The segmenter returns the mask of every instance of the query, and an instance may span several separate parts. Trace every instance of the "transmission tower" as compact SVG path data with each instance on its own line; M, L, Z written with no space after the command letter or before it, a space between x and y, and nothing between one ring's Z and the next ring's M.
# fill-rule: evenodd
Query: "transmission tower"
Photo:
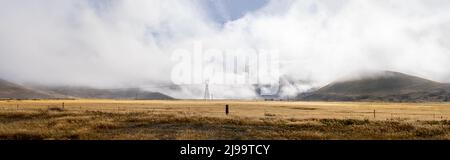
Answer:
M209 88L209 81L207 80L206 79L205 84L204 99L206 100L210 100L211 98L211 94Z

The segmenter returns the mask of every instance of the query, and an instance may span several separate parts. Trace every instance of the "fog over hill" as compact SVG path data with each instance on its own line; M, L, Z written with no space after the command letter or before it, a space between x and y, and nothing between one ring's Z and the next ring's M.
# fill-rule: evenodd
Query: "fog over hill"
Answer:
M280 93L276 95L259 97L259 98L300 100L313 101L372 101L395 102L444 102L450 100L450 84L437 82L418 77L397 72L387 71L383 72L374 72L373 74L351 79L337 81L317 89L306 89L309 87L302 87L302 85L308 85L308 82L295 80L286 76L283 77L280 87ZM0 80L0 99L44 99L67 98L107 99L160 99L162 100L175 99L167 95L157 92L151 92L135 88L111 89L100 89L91 87L71 86L45 86L33 85L25 86L12 83L4 80ZM284 96L284 92L301 93L296 96ZM295 91L287 91L287 88L294 88L299 89ZM259 92L258 87L255 87L255 96ZM203 92L198 93L203 95Z

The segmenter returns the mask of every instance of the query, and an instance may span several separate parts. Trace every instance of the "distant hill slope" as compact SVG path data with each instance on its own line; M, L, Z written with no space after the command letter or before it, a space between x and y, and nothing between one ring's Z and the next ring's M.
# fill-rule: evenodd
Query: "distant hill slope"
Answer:
M87 87L51 87L43 88L41 87L42 90L46 90L47 92L79 98L83 98L106 99L133 99L150 100L154 99L163 100L175 99L159 92L152 92L144 91L137 89L99 89Z
M301 94L296 98L303 100L312 100L335 101L384 101L407 102L434 101L449 101L450 97L450 85L432 81L418 77L396 72L387 71L379 75L363 78L357 80L353 80L341 82L336 82L328 85L314 92Z
M73 98L100 99L141 99L143 100L162 99L160 100L175 99L171 97L157 92L142 91L138 89L100 89L85 87L56 87L36 86L28 87L12 83L5 80L0 79L0 99L50 99Z
M38 91L33 90L20 85L9 82L5 80L0 79L0 99L40 99L53 98L55 97L51 95L44 92Z

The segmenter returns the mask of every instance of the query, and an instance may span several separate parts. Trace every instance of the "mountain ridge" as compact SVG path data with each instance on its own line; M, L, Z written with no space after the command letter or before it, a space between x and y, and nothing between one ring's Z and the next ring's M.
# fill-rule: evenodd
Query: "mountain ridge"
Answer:
M38 86L26 86L14 83L1 79L0 80L0 99L75 99L79 98L86 99L137 99L146 100L159 99L163 100L168 99L175 99L159 92L150 92L137 89L100 89L89 87L84 87L78 86L74 87L62 86L58 87Z
M356 80L338 81L329 84L315 91L308 93L298 94L297 99L301 100L324 101L378 101L401 102L421 102L425 101L438 102L445 102L450 100L450 84L437 82L419 77L398 72L388 71L384 71L379 76L364 77Z
M21 85L16 84L2 79L0 79L0 99L45 99L56 98L49 94L39 91L34 90Z

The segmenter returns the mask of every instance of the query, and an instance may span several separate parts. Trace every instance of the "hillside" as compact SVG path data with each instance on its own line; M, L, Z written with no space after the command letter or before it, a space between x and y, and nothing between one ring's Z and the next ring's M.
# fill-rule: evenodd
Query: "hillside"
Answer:
M51 95L44 92L37 91L29 88L24 87L24 86L12 83L5 80L0 79L0 99L42 99L53 98L55 97Z
M139 99L144 100L159 99L164 100L175 99L171 97L157 92L152 92L144 91L137 89L99 89L87 87L44 87L46 88L40 87L41 90L46 90L47 92L64 95L72 97L80 98L97 99Z
M173 99L172 97L156 92L142 91L138 89L99 89L87 87L59 87L37 86L25 86L6 81L0 79L0 99L50 99L73 98L100 99L143 99L147 100L154 99Z
M445 101L449 101L450 97L450 85L448 84L440 83L414 76L396 72L387 71L375 76L370 76L354 80L344 81L332 83L313 92L300 94L297 98L303 100L313 100L336 101L383 101L406 102L435 101L440 102Z

